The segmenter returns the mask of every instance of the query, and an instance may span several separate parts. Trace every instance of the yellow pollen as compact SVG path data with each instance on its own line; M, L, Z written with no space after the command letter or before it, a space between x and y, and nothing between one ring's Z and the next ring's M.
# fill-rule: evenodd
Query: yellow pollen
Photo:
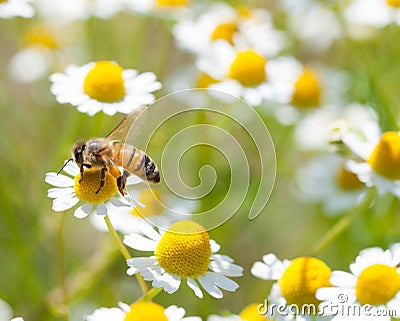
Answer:
M314 107L318 106L320 104L321 94L321 88L318 80L315 74L309 69L305 69L294 85L294 92L292 96L292 103L296 106L303 108L307 108Z
M211 85L219 82L219 81L209 75L205 73L201 73L197 81L197 88L207 88Z
M387 132L382 135L380 140L372 152L368 161L373 170L380 175L384 176L386 178L394 180L400 180L400 137L397 132Z
M242 85L247 86L254 86L259 84L266 80L266 76L265 67L267 61L265 57L253 51L250 50L239 52L230 67L229 74L229 78L239 81Z
M186 6L188 1L186 0L157 0L156 2L157 6Z
M385 304L391 300L397 294L400 289L400 276L395 267L391 267L383 264L376 264L368 267L362 271L358 278L356 286L356 296L359 302L363 304L367 304L376 305Z
M26 45L40 44L41 45L45 47L50 49L54 49L58 47L57 41L52 33L49 29L42 26L37 26L30 29L25 36L25 41Z
M100 173L101 169L91 168L93 169L85 169L83 174L83 178L81 181L81 174L76 175L74 181L74 189L76 194L78 198L88 203L93 204L98 204L103 203L109 199L117 193L118 189L117 182L114 176L113 176L107 172L106 173L104 185L96 195L96 191L100 188Z
M331 285L329 281L331 273L330 268L325 263L318 259L310 257L300 257L291 261L290 265L287 267L279 281L280 288L283 296L286 300L288 304L295 304L300 308L306 304L314 304L316 307L320 302L315 296L317 290L322 287L327 287Z
M400 7L400 0L386 0L386 3L391 6L396 8Z
M211 254L211 249L209 235L202 226L195 222L187 220L174 223L162 237L155 251L155 255L160 266L170 273L182 277L190 277L194 278L202 275L208 270Z
M251 18L253 14L253 9L251 7L242 5L243 6L238 6L236 9L237 14L241 17L247 19Z
M139 201L145 205L145 207L143 208L138 206L133 209L131 213L132 215L142 217L149 217L155 215L161 214L164 210L164 208L161 203L160 199L161 199L160 195L157 191L147 190L143 190L140 195Z
M337 185L338 185L340 189L349 191L352 190L356 190L361 188L365 185L358 179L357 175L349 171L343 166L342 166L338 174L337 179Z
M211 36L211 40L213 41L221 39L225 40L231 44L232 46L233 44L233 35L238 31L238 27L236 23L232 22L228 23L226 23L218 25L214 30Z
M265 317L258 312L258 305L260 304L254 303L247 306L241 311L239 315L242 321L269 321Z
M120 100L124 97L125 93L125 89L123 77L122 78L123 68L116 63L109 61L102 61L100 62L96 62L95 66L89 71L84 81L84 93L85 93L92 98L102 102L115 102Z
M152 302L138 302L130 305L130 311L126 313L124 320L125 321L169 321L164 312L165 308L160 305Z

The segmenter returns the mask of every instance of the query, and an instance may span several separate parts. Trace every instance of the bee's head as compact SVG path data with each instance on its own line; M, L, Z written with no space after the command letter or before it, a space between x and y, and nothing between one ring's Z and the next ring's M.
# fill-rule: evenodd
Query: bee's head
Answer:
M79 141L75 143L72 148L72 156L76 164L79 166L84 162L84 158L83 153L86 147L86 143L82 141Z

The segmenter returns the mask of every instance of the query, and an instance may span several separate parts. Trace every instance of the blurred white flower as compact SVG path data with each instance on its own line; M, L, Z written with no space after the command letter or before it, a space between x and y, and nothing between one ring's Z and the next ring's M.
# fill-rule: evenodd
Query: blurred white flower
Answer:
M224 3L218 2L209 7L206 12L200 15L196 20L190 19L182 19L174 26L173 30L177 45L183 49L196 54L205 54L209 50L212 43L217 40L226 40L230 45L240 44L241 48L247 46L269 57L274 56L282 49L285 43L285 38L282 33L275 30L272 23L272 19L268 11L261 9L253 9L245 7L239 7L235 8Z
M32 0L6 0L4 1L0 1L0 18L8 19L16 17L30 18L34 16L35 12L34 8L32 6Z
M325 154L314 158L308 163L299 169L297 177L297 184L299 187L301 195L308 201L317 203L321 203L325 214L331 216L348 211L356 207L362 200L366 194L366 190L365 186L354 173L349 172L345 167L345 161L343 158L333 154Z
M161 83L157 81L154 73L150 72L139 74L136 70L126 69L125 70L116 63L111 61L102 61L98 62L92 62L82 66L69 65L66 69L65 74L59 73L52 74L50 77L52 83L51 90L59 103L69 103L77 107L78 111L85 113L91 116L100 111L111 116L118 112L127 114L140 107L154 102L155 98L152 92L161 88Z
M158 18L165 19L179 20L189 14L190 10L189 11L190 1L188 0L127 0L126 3L128 9L134 12L142 14L153 15L157 16Z
M9 320L12 318L13 312L12 308L10 307L8 303L1 299L0 300L0 320Z

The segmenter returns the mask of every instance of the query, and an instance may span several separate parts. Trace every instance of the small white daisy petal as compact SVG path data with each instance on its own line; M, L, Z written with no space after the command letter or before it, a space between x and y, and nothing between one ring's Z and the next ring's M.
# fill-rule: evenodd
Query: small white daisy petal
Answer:
M76 205L79 201L80 200L76 197L68 197L66 198L57 198L53 200L53 202L52 209L57 212L59 212L67 210L71 208Z
M46 173L45 180L45 182L51 185L58 187L69 187L74 185L74 180L71 178L64 175L55 173L53 172L48 172L50 173Z
M187 278L187 284L194 292L197 297L202 298L203 298L203 293L198 285L193 279L189 278Z
M125 319L125 315L126 315L121 309L117 308L100 308L95 311L91 314L90 315L86 315L85 320L90 321L105 321L109 320L118 321L122 321Z
M214 253L218 252L219 251L221 247L216 241L212 240L210 240L211 252Z
M125 236L123 242L130 247L137 250L144 251L153 251L157 248L158 242L147 238L138 234L131 234Z
M342 271L333 271L330 279L331 283L336 286L355 286L357 279L350 273Z
M238 284L225 276L224 275L213 272L207 272L206 275L207 275L213 279L214 284L220 288L221 288L228 291L235 291L239 286Z
M84 218L88 216L92 211L93 210L93 206L90 204L86 203L82 205L75 210L74 215L77 218Z
M211 258L212 260L210 263L210 269L211 269L215 272L223 274L229 276L234 277L238 277L243 275L243 268L239 266L232 263L233 261L230 257L223 255L214 254Z
M103 204L98 204L96 208L96 212L94 212L98 215L103 216L107 215L107 207Z
M210 274L206 273L205 275L198 277L198 280L204 289L212 296L219 299L223 297L223 294L221 290L214 284L214 280L212 276Z

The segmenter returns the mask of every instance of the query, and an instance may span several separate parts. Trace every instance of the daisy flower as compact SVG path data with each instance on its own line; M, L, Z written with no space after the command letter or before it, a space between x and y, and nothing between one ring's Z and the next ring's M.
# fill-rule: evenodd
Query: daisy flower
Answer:
M322 261L313 257L299 257L290 261L286 260L281 261L273 254L268 254L263 256L263 262L255 262L251 269L251 273L255 276L264 280L271 280L276 281L273 285L270 294L268 298L268 302L283 306L287 306L287 311L266 308L265 316L277 320L323 320L321 316L317 315L320 302L316 297L316 293L319 288L331 286L329 281L331 274L331 269ZM296 311L293 311L293 307L297 307Z
M348 160L346 166L350 171L356 174L360 180L365 183L367 187L375 186L379 194L391 193L397 197L400 197L400 136L398 132L393 131L389 131L382 134L377 123L373 122L364 124L363 129L362 136L352 132L347 133L343 137L343 142L357 158L357 160Z
M317 203L321 203L324 213L329 216L333 216L355 208L363 199L366 194L366 189L364 184L358 179L357 175L346 169L343 158L333 154L324 154L311 160L305 167L301 168L297 176L297 180L301 194L306 200Z
M174 222L182 219L182 215L178 213L188 213L194 210L194 202L180 201L167 199L155 189L142 189L129 192L133 199L138 200L141 205L129 206L116 206L109 202L106 203L108 211L108 215L115 229L119 231L123 234L127 234L135 232L139 233L141 230L140 226L152 224L160 228L168 227ZM106 223L102 217L95 215L91 217L91 222L98 230L107 232L108 230ZM172 206L174 210L170 210L167 207Z
M400 242L391 246L388 250L384 250L378 247L370 248L361 251L354 262L350 266L350 272L338 271L333 271L330 280L333 287L321 288L317 292L317 298L325 302L323 304L341 304L355 306L359 305L378 309L382 312L390 310L395 311L398 318L400 315L400 270L399 266L400 260ZM381 320L391 320L390 316L386 314L380 314L384 318L378 318ZM337 315L332 320L340 319L341 315Z
M188 0L129 0L126 4L129 9L135 12L142 14L154 14L164 19L167 18L177 19L187 14L190 1Z
M220 288L229 291L234 291L238 288L238 284L228 278L242 276L242 267L235 265L230 257L224 255L216 254L220 247L216 242L210 239L208 234L202 226L193 221L186 220L175 223L165 232L157 231L152 227L143 229L143 234L133 233L124 237L124 243L128 246L137 250L154 252L153 256L133 258L126 260L129 267L127 274L132 275L139 273L146 281L152 281L152 286L162 288L166 292L171 294L179 289L182 278L186 279L187 284L194 292L197 297L202 298L204 294L196 281L212 296L216 298L222 298L223 294Z
M300 42L301 47L307 51L312 51L318 53L322 52L330 48L335 41L341 37L342 33L340 24L338 18L333 10L326 5L320 2L311 0L285 0L280 2L287 16L287 22L288 28L296 37Z
M368 35L370 30L367 28L381 28L393 23L400 24L400 0L352 0L344 10L344 17L349 29L350 35L357 37L363 37Z
M169 321L201 321L201 318L197 317L185 317L185 310L174 305L167 308L153 302L139 302L129 305L120 302L118 308L101 308L96 310L91 314L86 316L85 320L90 321L97 321L110 320L115 321L146 320Z
M31 4L32 0L3 0L1 1L0 2L0 18L4 18L7 19L11 18L16 17L30 18L34 16L35 12L35 11Z
M352 103L343 108L320 108L302 118L296 126L294 130L294 138L296 147L304 151L310 151L331 150L335 143L342 143L343 135L348 132L362 133L362 129L365 123L373 121L377 121L378 118L374 110L368 106Z
M116 178L107 171L104 185L99 191L100 181L100 169L95 168L85 169L82 180L80 170L74 162L69 162L64 166L63 171L69 175L59 174L52 172L46 173L45 182L55 187L48 189L48 197L54 199L52 209L57 212L68 210L76 205L81 201L84 203L75 209L74 216L78 218L84 218L93 211L99 215L106 215L108 211L104 203L109 200L118 206L129 206L130 202L121 196L115 197L118 192L118 188ZM129 185L138 183L139 179L133 175L128 178Z
M233 47L227 42L223 40L216 40L207 52L199 57L196 62L197 68L213 80L208 88L226 92L234 96L241 97L250 104L258 107L268 95L272 95L279 88L284 91L290 91L290 86L279 80L281 75L280 68L282 61L268 60L265 55L250 48L237 48Z
M82 66L71 65L66 68L65 74L59 73L52 74L50 77L51 84L51 91L56 97L58 103L69 103L77 107L78 111L85 113L91 116L101 111L110 116L118 112L127 114L143 105L151 104L156 100L152 92L161 88L161 84L156 81L156 77L154 73L150 72L139 74L136 70L128 69L125 70L116 63L111 61L101 61L99 62L92 62Z
M208 11L200 15L196 20L182 19L174 26L173 32L176 39L177 45L183 49L196 54L201 54L207 52L211 44L217 40L224 40L233 45L237 42L245 43L261 52L271 56L276 55L282 48L284 44L284 37L282 33L274 30L269 12L263 9L252 9L245 7L239 7L235 8L223 3L219 2L206 9Z
M252 303L247 306L237 315L222 316L214 315L210 315L207 320L208 321L265 321L267 320L264 316L260 314L258 308L259 304L257 303Z

